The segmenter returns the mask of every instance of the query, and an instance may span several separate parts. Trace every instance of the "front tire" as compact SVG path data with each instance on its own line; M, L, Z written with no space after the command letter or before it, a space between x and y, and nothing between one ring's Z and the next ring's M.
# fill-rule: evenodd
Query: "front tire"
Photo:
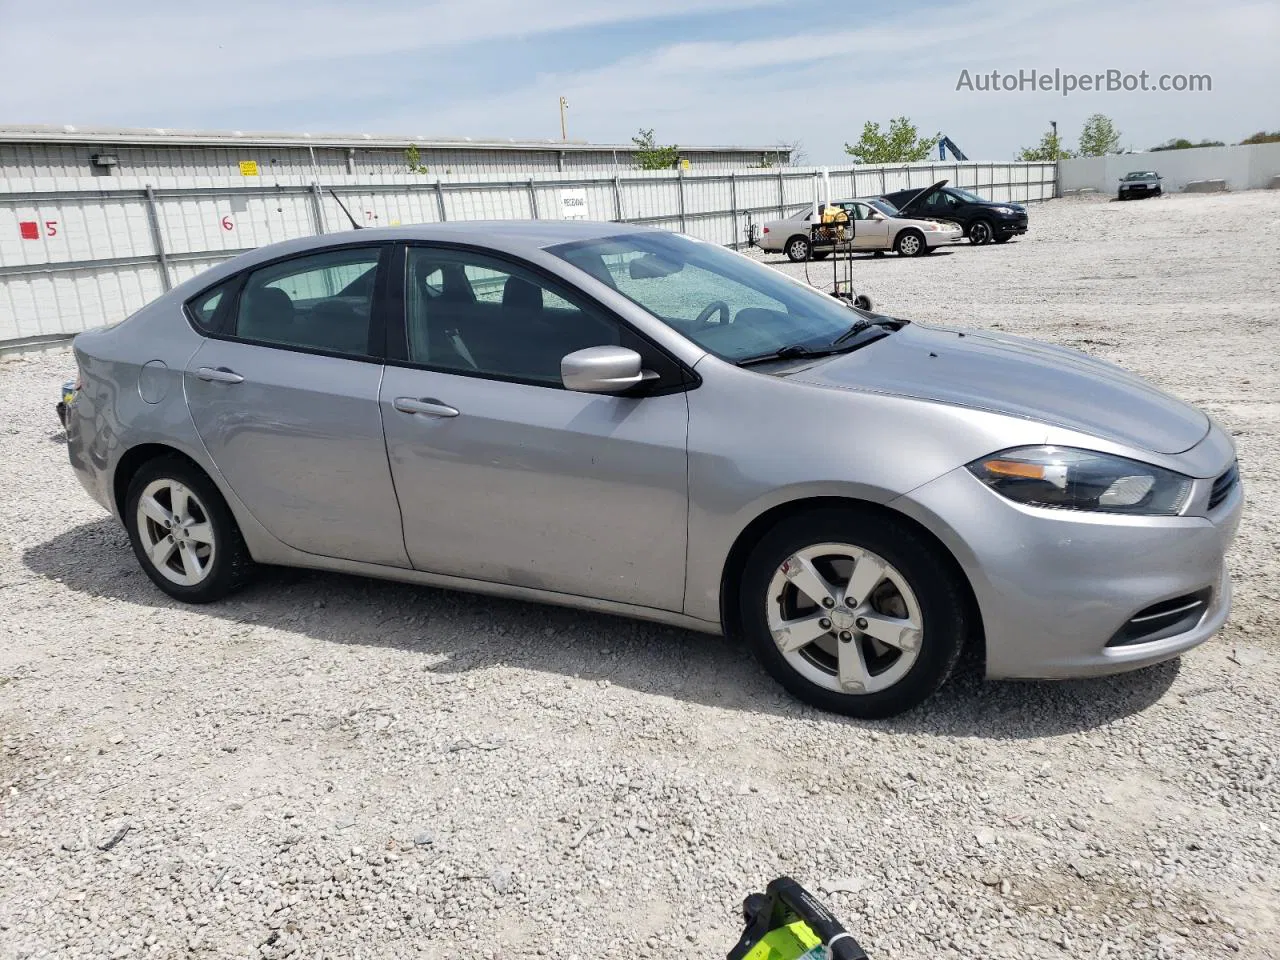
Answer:
M867 719L892 716L915 707L933 695L949 675L973 627L962 583L938 549L903 521L876 511L849 508L817 510L780 522L759 541L746 562L739 597L739 616L746 642L769 674L797 698L824 710Z
M979 219L969 226L969 238L971 243L975 245L984 245L991 242L994 236L994 231L990 222L984 219Z
M786 255L791 262L802 262L810 259L810 245L808 240L802 236L794 236L788 240L785 249Z
M899 256L908 257L920 256L928 251L928 247L923 235L917 230L908 229L899 233L895 241L894 249Z
M138 562L153 582L167 594L186 603L207 603L221 599L249 581L254 565L233 516L216 487L200 469L186 459L167 455L144 464L131 479L124 505L125 524Z

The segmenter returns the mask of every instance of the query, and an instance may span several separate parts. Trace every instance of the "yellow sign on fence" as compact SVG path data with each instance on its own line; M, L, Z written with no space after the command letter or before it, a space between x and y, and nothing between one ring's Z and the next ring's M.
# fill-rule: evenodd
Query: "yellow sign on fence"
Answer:
M259 176L257 160L243 160L239 162L239 169L242 176Z

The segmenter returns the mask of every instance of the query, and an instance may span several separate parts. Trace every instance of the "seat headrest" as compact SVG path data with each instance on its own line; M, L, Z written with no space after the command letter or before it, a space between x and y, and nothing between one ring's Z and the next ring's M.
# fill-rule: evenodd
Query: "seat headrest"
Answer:
M541 288L521 278L511 276L506 281L503 288L502 305L507 308L512 308L532 310L541 310L543 305L543 296Z

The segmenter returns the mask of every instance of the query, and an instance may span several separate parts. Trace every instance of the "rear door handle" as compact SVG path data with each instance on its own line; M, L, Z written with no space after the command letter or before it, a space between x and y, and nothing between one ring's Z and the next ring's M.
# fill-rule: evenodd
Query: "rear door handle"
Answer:
M199 367L196 373L197 377L206 381L230 384L237 384L243 382L244 377L224 367L215 368L205 367Z
M422 414L435 417L448 418L459 416L459 410L441 402L434 398L426 398L398 397L393 402L394 408L401 412L412 414Z

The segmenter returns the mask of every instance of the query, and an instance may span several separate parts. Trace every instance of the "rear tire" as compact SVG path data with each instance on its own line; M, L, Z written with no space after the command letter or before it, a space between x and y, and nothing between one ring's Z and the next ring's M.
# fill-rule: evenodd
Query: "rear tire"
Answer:
M747 644L767 672L798 699L827 711L863 718L883 718L909 710L931 697L948 677L974 627L961 580L938 550L904 522L877 511L855 508L822 508L782 521L761 538L746 561L738 600L740 621ZM828 607L808 598L799 585L814 583L791 571L819 571L823 587L830 586L833 603ZM882 643L861 627L884 633L885 626L902 648ZM825 612L830 630L824 633L818 620ZM871 564L865 577L857 574L864 562ZM891 605L871 611L870 603ZM816 638L800 645L812 633Z
M198 467L177 456L163 456L145 463L132 478L124 502L124 521L136 556L144 571L161 590L180 601L199 604L220 600L251 580L255 567L232 514L215 485Z
M809 241L802 236L798 235L788 239L784 249L788 259L792 262L802 262L810 259L810 255L811 251Z

